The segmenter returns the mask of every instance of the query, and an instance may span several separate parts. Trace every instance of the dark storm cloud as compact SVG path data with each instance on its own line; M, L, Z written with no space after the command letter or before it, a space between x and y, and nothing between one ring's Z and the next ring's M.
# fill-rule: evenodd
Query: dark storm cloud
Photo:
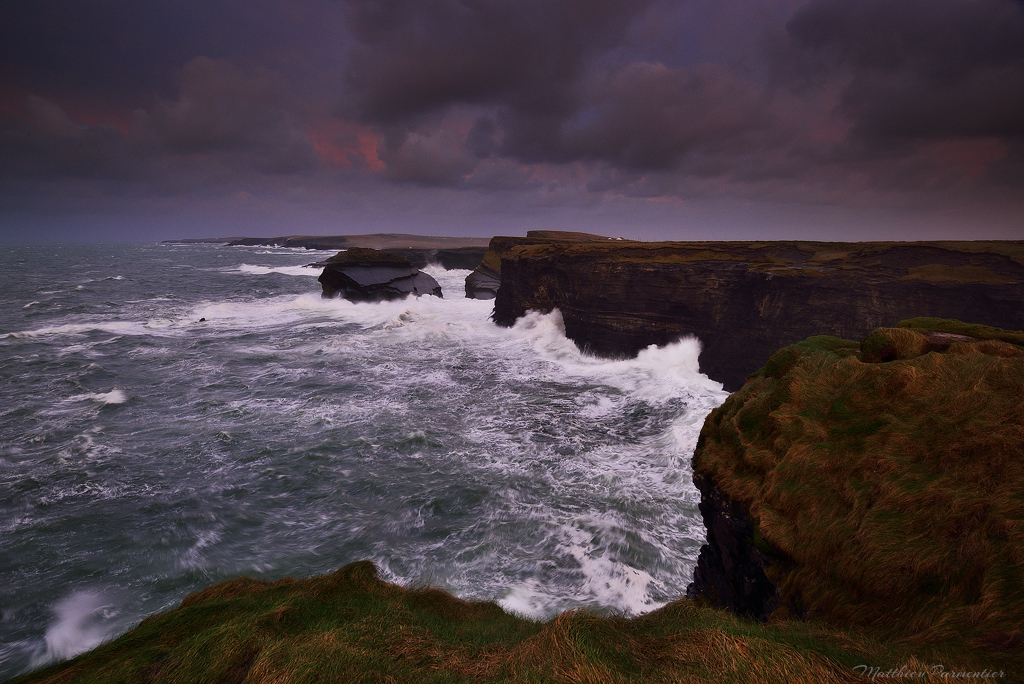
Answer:
M957 148L966 157L985 153L990 166L1013 165L1015 142L1024 127L1024 17L1018 0L912 0L896 3L873 0L811 0L791 15L775 55L775 76L802 95L832 89L839 93L827 112L783 104L750 69L729 64L689 63L675 54L653 55L622 48L625 40L644 42L643 31L665 33L650 17L673 16L668 3L575 3L403 2L347 2L355 47L349 75L348 111L383 131L381 154L391 179L458 185L476 160L496 155L526 164L602 163L625 170L678 171L678 177L722 175L743 183L762 177L813 174L819 164L852 164L850 171L873 173L861 164L867 159L891 159L917 154L920 142L990 137L1008 139L1005 153ZM457 135L448 130L439 148L439 113L468 105L491 108ZM738 15L736 36L751 36L750 20ZM822 143L827 127L846 132ZM590 187L608 187L606 175ZM900 168L927 168L917 162Z
M1024 132L1024 4L1017 0L904 0L896 3L883 0L815 0L800 10L790 22L787 29L803 65L816 65L817 77L849 74L849 81L842 91L838 111L854 123L854 135L865 139L975 137L1020 137Z
M0 173L7 181L0 202L50 201L53 184L102 184L111 195L205 197L277 196L315 202L376 187L377 197L431 197L446 209L454 201L506 207L592 206L606 200L687 202L710 197L821 206L984 203L1008 213L1024 173L1024 5L1020 0L297 0L129 1L76 2L11 0L0 23Z
M140 3L127 0L109 0L105 2L77 2L65 0L14 0L4 5L4 21L0 23L0 58L8 85L50 94L113 97L146 95L170 87L177 68L198 54L216 57L234 52L240 42L224 28L238 25L227 19L239 16L238 7L228 3Z
M336 53L341 11L328 0L287 3L270 0L191 2L108 0L92 3L45 0L30 2L6 2L0 27L0 174L44 179L64 177L149 180L160 186L182 186L216 176L229 185L231 175L309 173L320 161L300 123L312 90L334 86L329 75L312 68Z
M126 177L130 164L130 150L123 133L111 125L90 126L74 122L61 107L38 96L28 96L23 104L24 119L0 124L0 177L23 176L42 178L67 176L85 178L95 177L104 178Z
M457 185L476 167L477 161L458 137L445 129L437 129L426 133L411 133L395 132L383 138L377 149L378 155L385 165L383 176L392 181L411 182L431 186Z
M478 160L494 155L527 163L603 162L626 168L665 169L674 167L696 149L739 144L765 127L770 117L753 87L724 68L706 65L668 68L662 62L645 60L622 47L632 22L644 17L653 2L505 2L441 0L430 2L392 0L388 2L346 2L352 35L358 40L350 61L348 101L341 111L380 128L384 137L379 151L390 179L433 184L460 184ZM459 134L437 132L444 112L470 106L489 108ZM651 25L631 31L630 40ZM655 7L663 16L667 2Z
M140 136L150 136L171 151L185 153L238 152L250 155L253 167L270 172L291 172L312 168L316 163L316 156L310 139L294 125L287 111L288 93L287 85L280 76L268 71L246 71L229 62L201 57L190 62L182 69L179 80L179 97L173 101L161 103Z
M557 111L565 107L564 94L597 54L620 43L631 20L643 12L652 0L524 0L512 3L501 0L349 0L345 3L351 31L360 44L353 52L349 79L352 84L356 111L368 122L399 122L456 103L501 104L536 113Z
M571 116L560 121L555 141L556 156L572 159L594 159L607 161L617 166L642 169L668 169L678 166L683 156L693 151L744 143L742 139L767 126L769 119L763 100L749 83L716 66L670 69L661 64L631 63L613 71L596 74L580 87L577 107Z
M174 99L160 100L149 110L134 110L131 123L122 129L103 123L92 125L74 122L60 105L32 94L22 104L22 117L0 125L0 175L28 174L43 178L70 176L86 178L156 178L162 174L179 171L183 160L201 158L203 171L210 172L215 166L232 173L254 172L276 174L305 173L315 168L319 160L309 137L296 127L287 110L289 95L287 84L273 72L245 70L229 62L200 57L185 65L178 76L178 93Z

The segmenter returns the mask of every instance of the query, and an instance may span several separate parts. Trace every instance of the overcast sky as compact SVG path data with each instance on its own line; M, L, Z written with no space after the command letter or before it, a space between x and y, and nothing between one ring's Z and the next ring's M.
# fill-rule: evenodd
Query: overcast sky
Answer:
M927 239L1024 238L1024 0L291 0L5 0L0 9L0 240L143 240L211 236L404 232L440 235L520 234L534 228L578 230L642 239Z

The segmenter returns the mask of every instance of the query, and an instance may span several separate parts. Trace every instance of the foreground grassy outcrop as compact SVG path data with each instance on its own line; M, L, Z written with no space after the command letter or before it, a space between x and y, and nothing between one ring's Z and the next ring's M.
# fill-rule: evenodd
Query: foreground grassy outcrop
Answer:
M769 625L745 621L701 603L682 599L650 614L631 619L568 612L543 625L506 614L496 604L465 602L435 589L405 589L379 580L372 564L361 561L327 576L270 583L242 577L187 597L178 609L146 619L129 633L78 658L32 674L18 682L174 683L357 682L594 682L717 682L770 683L864 681L862 664L887 670L929 671L938 664L948 671L1010 670L1012 664L1003 659L881 641L862 631L838 631L817 622L785 621Z
M806 616L839 627L858 627L913 643L942 644L965 651L1011 654L1024 664L1024 346L1022 333L923 317L870 333L861 343L818 336L782 350L707 419L694 459L695 479L712 485L747 515L748 540L776 591L771 618Z

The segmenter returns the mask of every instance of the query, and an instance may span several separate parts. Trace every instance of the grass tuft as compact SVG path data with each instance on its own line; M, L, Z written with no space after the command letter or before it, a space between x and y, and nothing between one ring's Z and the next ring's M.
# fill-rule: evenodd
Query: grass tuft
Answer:
M843 628L863 628L918 644L955 643L961 648L1008 650L1023 656L1020 625L1024 624L1024 392L1024 350L1009 342L1024 339L1020 333L933 319L914 319L867 335L856 353L855 343L799 344L781 351L707 419L694 460L695 472L711 477L727 496L749 508L762 542L788 556L787 567L769 568L781 595L777 618L802 613ZM938 339L946 351L934 351Z
M248 578L229 581L187 597L179 608L148 618L125 635L71 661L56 664L16 680L18 684L94 683L251 684L322 682L381 682L442 684L456 682L586 683L591 684L703 682L786 684L793 682L851 682L861 680L855 668L866 663L886 671L919 662L942 662L959 669L1008 668L1022 639L1019 630L985 631L976 636L970 650L894 643L862 629L838 629L817 621L748 622L698 601L681 599L637 618L598 616L585 611L567 612L544 624L507 614L493 603L467 602L433 588L404 588L381 581L371 563L361 561L324 576L271 583Z

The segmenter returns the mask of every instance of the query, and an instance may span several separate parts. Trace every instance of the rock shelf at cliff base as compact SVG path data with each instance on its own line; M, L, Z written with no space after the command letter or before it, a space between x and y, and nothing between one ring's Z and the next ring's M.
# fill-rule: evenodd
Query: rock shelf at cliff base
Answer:
M499 325L511 325L528 311L560 309L567 336L583 349L601 356L628 357L652 344L663 345L689 335L702 341L701 370L733 392L779 348L820 333L858 340L873 329L918 316L960 319L1008 329L1024 329L1024 241L840 243L810 242L653 242L559 239L547 232L544 237L511 238L495 237L478 273L498 278L493 318Z

